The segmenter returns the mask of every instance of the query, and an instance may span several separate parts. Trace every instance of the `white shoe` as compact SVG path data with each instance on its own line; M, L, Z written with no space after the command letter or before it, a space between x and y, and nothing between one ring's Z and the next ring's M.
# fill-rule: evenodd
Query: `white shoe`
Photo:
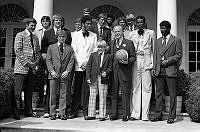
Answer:
M49 118L49 113L46 113L42 116L45 118Z

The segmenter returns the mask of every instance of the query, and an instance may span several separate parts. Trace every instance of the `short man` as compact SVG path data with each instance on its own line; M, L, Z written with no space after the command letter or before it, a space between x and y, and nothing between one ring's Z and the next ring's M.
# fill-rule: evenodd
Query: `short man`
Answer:
M126 17L128 28L129 31L134 31L135 29L134 24L135 20L135 16L132 14L127 14Z
M174 119L176 118L176 106L177 108L176 101L176 81L177 73L182 55L182 43L180 39L170 33L171 27L171 26L170 22L166 21L162 21L160 24L160 29L162 36L157 41L154 49L155 49L154 61L152 73L156 78L156 102L155 117L150 121L161 121L162 119L162 114L163 102L162 104L164 89L167 86L169 92L170 100L169 116L168 117L167 123L170 124L174 123Z
M109 42L111 39L111 30L107 28L105 24L106 24L106 20L107 18L106 14L102 13L98 15L98 23L96 24L91 27L91 31L97 34L98 41L99 40L103 40L107 42Z
M21 92L25 81L27 85L24 89L24 103L25 103L24 107L24 111L25 117L33 117L37 116L33 113L32 106L32 92L33 88L32 77L33 75L36 71L38 67L37 66L41 56L39 52L40 51L39 42L37 36L32 33L35 29L37 23L35 19L33 18L26 18L28 19L24 19L25 25L26 23L26 28L24 31L20 32L16 35L14 46L14 50L16 55L14 68L15 78L14 84L15 82L14 91L15 98L14 101L15 101L14 106L14 118L18 120L20 119L20 110L19 112L20 106L20 102Z
M131 115L130 120L135 121L133 120L138 120L140 119L144 121L148 121L149 119L149 115L150 100L152 91L151 74L151 70L153 67L153 48L155 41L155 35L154 31L149 29L145 29L145 25L146 21L144 16L140 16L136 17L136 22L137 30L134 31L130 33L131 37L131 39L133 42L135 46L136 54L137 58L136 61L133 66L132 88L132 92Z
M84 119L87 115L88 104L89 94L89 89L86 80L86 73L85 68L86 70L86 65L89 59L91 53L95 51L97 48L96 41L97 43L97 35L89 30L90 27L92 23L92 18L89 16L83 16L81 20L82 28L83 29L73 34L72 45L72 46L74 50L76 59L75 60L75 68L74 87L74 93L72 101L72 112L69 118L74 118L76 117L81 105L82 105L83 109Z
M112 65L111 58L110 54L109 54L105 52L107 45L105 41L103 40L99 40L97 43L98 51L91 54L89 60L87 64L86 71L86 78L90 88L90 93L88 111L88 118L87 116L86 120L91 120L96 118L96 97L99 92L99 101L100 99L99 106L99 121L105 121L106 111L106 101L108 86L109 76L112 69Z
M69 75L67 75L71 72L74 62L74 57L75 59L73 48L65 43L65 39L67 38L67 35L65 31L63 30L58 30L57 33L58 42L48 47L47 56L46 58L47 68L49 72L50 86L50 118L51 120L55 120L56 118L56 94L58 89L59 91L59 115L62 121L63 120L67 120L67 115L65 115L66 103L66 101L67 100L71 99L69 98L71 96L70 89L67 84L69 77ZM66 99L66 98L68 95L68 98Z
M113 62L112 63L113 77L112 92L111 96L112 104L112 110L110 120L114 120L118 119L118 108L117 106L118 102L119 90L121 90L122 102L122 114L123 116L122 121L128 121L130 112L130 86L132 66L136 58L135 54L135 50L133 42L124 38L123 35L124 34L122 26L118 25L113 28L115 39L111 41L110 48L111 51L110 51L112 58ZM118 61L116 57L115 56L116 52L121 49L122 49L126 50L127 54L127 60L122 61Z
M74 22L75 26L74 24L75 30L75 31L70 34L74 34L72 33L80 31L82 27L81 26L81 18L77 18Z

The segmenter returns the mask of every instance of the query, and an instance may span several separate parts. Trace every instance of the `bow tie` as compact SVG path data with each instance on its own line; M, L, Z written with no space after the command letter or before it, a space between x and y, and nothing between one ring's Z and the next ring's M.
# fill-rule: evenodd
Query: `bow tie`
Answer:
M144 29L139 29L138 32L139 35L143 35L144 33Z
M83 33L83 35L84 37L88 37L89 36L89 32L87 32Z

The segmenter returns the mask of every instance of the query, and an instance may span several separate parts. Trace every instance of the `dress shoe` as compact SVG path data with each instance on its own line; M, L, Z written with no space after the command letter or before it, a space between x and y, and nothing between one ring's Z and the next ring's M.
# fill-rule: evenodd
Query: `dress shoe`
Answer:
M68 116L67 118L67 115L64 115L60 116L60 119L63 120L67 120Z
M50 120L56 120L56 116L55 115L51 115L53 116L50 116Z
M17 120L20 120L20 112L16 110L15 112L14 110L14 113L13 118Z
M130 121L134 121L139 120L133 117L130 117L129 119Z
M39 118L41 117L37 114L33 113L28 113L30 114L24 114L25 117L34 117Z
M162 121L162 117L156 117L152 119L151 118L151 122L153 122Z
M70 114L68 117L68 119L72 119L77 117L77 114Z
M107 119L103 118L99 118L99 121L105 121Z
M44 113L43 118L49 118L49 113Z
M167 121L167 124L173 124L174 123L174 119L173 118L169 118Z
M129 120L128 116L123 116L122 118L122 122L123 121L125 122Z
M111 116L110 119L112 121L117 120L119 118L116 116Z
M86 118L85 116L85 120L95 120L96 118L95 117L91 117L87 116Z

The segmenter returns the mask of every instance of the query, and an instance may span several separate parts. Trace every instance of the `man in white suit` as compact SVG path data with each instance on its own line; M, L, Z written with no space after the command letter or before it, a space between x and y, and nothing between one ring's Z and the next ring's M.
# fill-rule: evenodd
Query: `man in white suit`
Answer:
M155 34L153 30L147 29L145 27L146 23L145 22L145 17L143 16L139 16L136 18L136 22L137 30L134 31L130 33L131 39L134 43L137 58L136 61L133 66L132 90L132 102L131 107L132 105L132 110L130 120L136 120L140 119L144 121L148 121L149 119L148 115L149 111L149 107L152 90L151 75L151 70L153 66L153 48L155 40Z
M80 31L76 32L72 35L72 46L74 50L75 54L75 68L74 87L74 92L72 100L72 112L69 118L75 118L77 115L77 113L80 108L80 106L82 106L84 118L86 119L87 114L87 110L89 97L89 88L86 82L86 65L89 59L91 53L97 50L97 35L89 30L92 23L92 19L91 16L86 16L88 15L81 17L81 22L82 28Z

